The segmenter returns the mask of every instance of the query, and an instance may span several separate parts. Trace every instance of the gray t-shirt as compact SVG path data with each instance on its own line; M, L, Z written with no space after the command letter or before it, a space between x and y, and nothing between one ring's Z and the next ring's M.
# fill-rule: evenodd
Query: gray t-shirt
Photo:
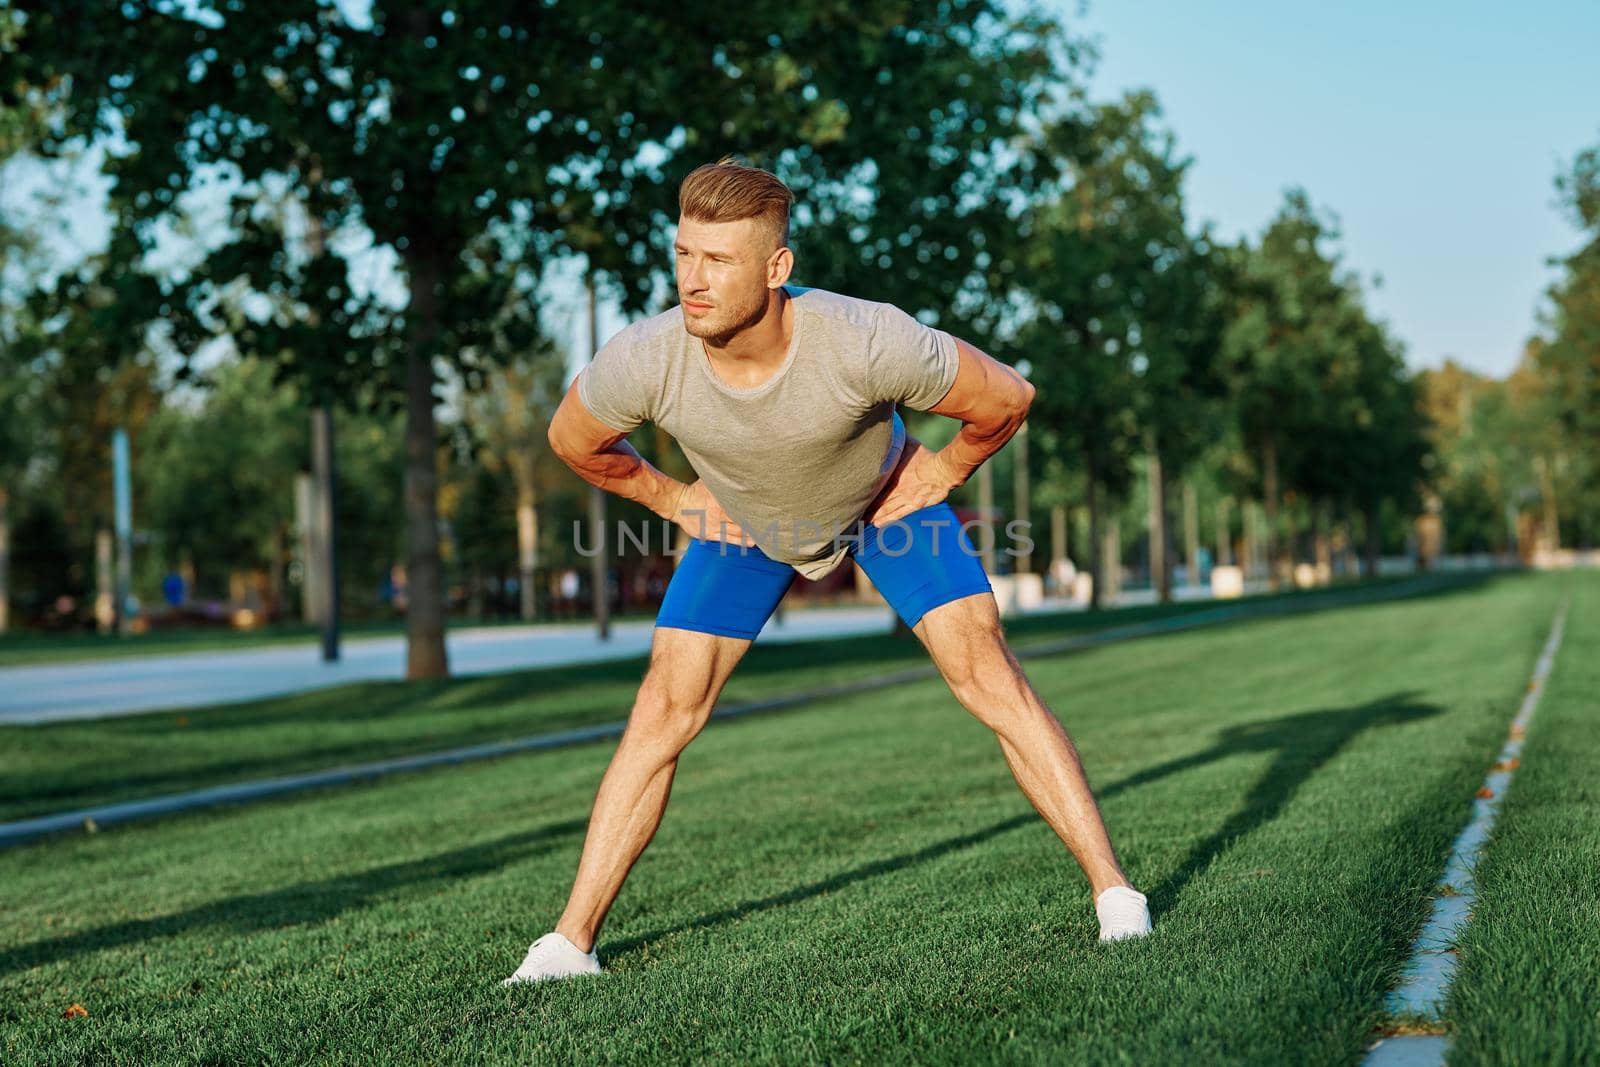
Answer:
M824 577L843 561L857 524L889 478L904 448L905 432L895 404L926 410L938 404L955 380L959 358L952 335L927 326L892 305L861 300L821 290L785 286L795 305L792 341L783 365L756 389L734 389L715 376L701 341L685 330L680 307L626 327L603 347L578 378L579 398L601 423L627 433L649 420L674 437L700 478L733 520L772 558L792 565L809 580ZM717 529L707 527L706 538L720 540Z

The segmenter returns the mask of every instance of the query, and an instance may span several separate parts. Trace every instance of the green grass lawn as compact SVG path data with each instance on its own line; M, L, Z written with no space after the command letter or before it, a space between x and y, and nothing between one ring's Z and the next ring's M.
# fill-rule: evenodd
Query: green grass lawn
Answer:
M244 704L31 726L0 726L0 822L232 782L275 776L625 719L647 661L641 657L603 664L543 669L425 683L365 682ZM723 703L767 697L928 664L917 640L885 635L754 647L727 686ZM1091 631L1222 612L1246 614L1352 596L1383 596L1433 585L1425 582L1382 583L1369 588L1300 593L1282 598L1253 598L1225 605L1191 603L1019 618L1008 622L1008 631L1019 648ZM1440 579L1447 589L1464 579Z
M1573 596L1565 639L1530 727L1522 756L1477 875L1478 901L1461 946L1461 965L1446 1012L1456 1036L1450 1064L1600 1063L1600 857L1600 606L1600 584L1588 575L1571 583Z
M993 740L935 680L833 701L796 713L714 725L685 755L665 825L624 892L598 945L606 977L510 990L497 985L561 910L608 744L533 754L40 843L0 852L0 1060L6 1063L289 1062L347 1063L706 1062L1354 1063L1361 1053L1546 634L1561 577L1500 578L1445 594L1218 627L1026 663L1032 681L1075 734L1127 868L1153 900L1157 933L1142 942L1098 947L1085 880L1012 783ZM1596 656L1596 635L1573 631L1563 657Z

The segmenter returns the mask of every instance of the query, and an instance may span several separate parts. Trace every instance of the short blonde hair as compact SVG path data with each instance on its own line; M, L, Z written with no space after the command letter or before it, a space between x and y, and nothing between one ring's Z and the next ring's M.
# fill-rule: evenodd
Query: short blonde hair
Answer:
M729 222L752 218L760 219L768 225L777 238L777 248L788 244L790 208L794 201L793 193L778 177L764 170L739 164L731 155L711 164L702 165L691 172L680 185L679 199L681 215L699 222Z

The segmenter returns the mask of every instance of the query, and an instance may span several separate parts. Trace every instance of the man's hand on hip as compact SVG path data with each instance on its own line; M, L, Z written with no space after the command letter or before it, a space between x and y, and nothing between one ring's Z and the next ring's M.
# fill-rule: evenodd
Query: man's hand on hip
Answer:
M908 435L902 454L890 479L866 513L865 518L867 522L880 527L921 509L944 501L956 483L939 460L938 455Z
M670 519L693 537L701 540L718 541L749 546L756 543L725 512L702 481L698 479L682 489Z

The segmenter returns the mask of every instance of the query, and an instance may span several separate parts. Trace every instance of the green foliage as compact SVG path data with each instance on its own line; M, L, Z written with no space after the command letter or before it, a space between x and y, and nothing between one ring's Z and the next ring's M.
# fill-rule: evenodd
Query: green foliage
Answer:
M1551 484L1563 506L1557 508L1580 544L1593 545L1600 539L1600 414L1600 150L1599 146L1581 151L1555 184L1570 217L1584 231L1584 245L1562 261L1563 275L1549 290L1550 309L1545 322L1546 336L1536 339L1532 347L1532 366L1543 386L1537 405L1551 418L1557 439L1545 442L1544 453L1562 485Z
M1045 131L1042 147L1060 174L1028 218L1025 269L1016 282L1023 309L1014 346L1028 358L1030 379L1038 390L1030 420L1035 464L1047 498L1065 496L1068 481L1080 481L1090 510L1088 564L1098 576L1102 496L1110 497L1112 521L1119 521L1115 502L1130 497L1140 456L1152 448L1164 454L1169 478L1180 474L1223 429L1223 385L1216 356L1225 316L1228 258L1207 232L1188 232L1181 187L1190 160L1177 157L1172 134L1157 125L1162 113L1152 94L1141 92L1061 118Z
M1088 117L1068 117L1048 131L1046 147L1055 153L1062 173L1061 187L1034 209L1022 290L1030 313L1019 329L1014 346L1030 360L1029 376L1037 390L1032 413L1040 457L1083 466L1092 482L1117 494L1125 491L1132 477L1131 458L1142 445L1137 419L1138 383L1135 363L1143 320L1136 291L1153 277L1151 257L1140 241L1160 242L1152 227L1167 235L1182 166L1165 160L1166 146L1153 145L1148 120L1157 113L1149 96L1132 96L1126 102L1101 105ZM1145 166L1160 157L1162 167Z
M1446 519L1446 534L1451 551L1500 551L1513 545L1516 534L1507 517L1537 498L1538 488L1532 455L1526 450L1527 416L1511 384L1475 374L1448 360L1442 367L1419 374L1437 464L1431 480L1440 497Z
M229 576L238 571L274 571L295 556L295 478L309 467L309 412L297 389L273 387L273 367L258 359L227 360L204 374L199 388L160 409L135 441L135 497L139 526L150 534L140 555L148 592L153 593L160 576L187 563L193 566L196 598L227 597ZM342 415L336 419L336 463L339 485L335 517L340 545L341 582L347 603L360 615L376 610L377 591L390 567L403 557L399 495L399 426L393 417Z
M1321 244L1333 235L1327 224L1315 214L1304 191L1292 189L1258 246L1247 251L1243 260L1236 305L1223 348L1234 389L1234 406L1246 447L1258 454L1270 444L1278 449L1278 464L1287 481L1295 482L1308 465L1304 447L1322 423L1321 383L1329 377L1352 311L1350 291L1336 276L1337 260L1326 255Z
M1363 308L1355 279L1339 275L1339 260L1323 246L1338 236L1332 226L1317 215L1303 190L1290 190L1282 209L1256 246L1242 256L1235 307L1224 340L1223 351L1242 440L1257 462L1270 453L1284 488L1305 493L1312 498L1376 510L1384 500L1415 508L1426 456L1425 427L1415 386L1406 371L1400 347Z
M138 326L130 320L127 302L136 302L147 280L115 267L115 249L33 291L11 322L14 332L3 358L9 365L0 393L9 393L20 419L0 436L15 435L18 450L0 458L0 478L23 479L40 532L57 529L66 536L65 548L73 561L70 585L50 592L81 598L92 589L95 531L111 527L113 491L110 453L113 431L124 428L134 441L162 402L161 374ZM18 553L25 555L42 547L18 537Z
M508 309L537 303L532 288L549 256L575 250L615 280L630 306L643 307L669 260L660 253L678 176L731 150L779 170L799 193L815 280L870 292L892 276L914 287L886 294L913 309L942 307L974 269L1004 269L981 249L1003 229L1007 189L1019 178L1003 149L1052 85L1058 53L1078 54L1041 19L1015 18L992 3L916 7L877 0L821 5L758 4L714 12L618 3L531 5L481 15L374 5L369 22L350 23L331 5L127 5L65 15L48 5L25 4L29 45L20 74L54 90L69 133L118 130L134 148L111 162L119 218L148 244L154 221L180 210L179 195L208 166L232 170L245 182L232 213L229 238L183 284L183 303L194 317L221 326L206 309L238 278L293 305L265 324L234 310L225 325L244 335L240 348L287 361L318 390L345 397L365 379L354 371L395 367L393 318L369 295L357 295L345 265L296 254L289 237L297 214L332 233L354 223L399 254L408 272L424 260L440 274L439 331L427 354L455 362L468 377L488 370L480 349L491 326L506 330ZM289 217L261 218L268 176L285 181ZM514 312L529 343L537 322ZM92 59L77 46L85 37L100 43Z
M382 603L381 594L394 566L406 560L405 512L403 499L404 443L404 419L402 415L378 413L368 416L336 416L336 462L338 482L336 520L338 526L340 579L343 607L353 615L381 616L393 610Z
M170 403L154 416L139 439L135 494L140 503L141 524L160 532L160 540L149 547L161 572L176 569L185 558L194 564L197 596L226 596L228 575L235 570L271 567L288 542L294 521L293 486L309 452L308 427L304 409L294 392L272 389L270 368L256 360L224 365L206 376L211 390L191 405Z
M892 248L951 268L901 270L907 285L879 292L915 310L945 305L973 273L963 260L977 246L977 270L1004 268L980 248L1005 217L1014 168L1005 148L1051 85L1059 52L1048 24L989 2L909 7L899 0L703 9L617 3L515 5L488 12L378 4L359 22L331 4L139 3L71 10L29 0L18 74L63 115L50 149L77 135L113 135L125 149L109 159L119 229L147 249L202 173L228 174L238 185L227 224L201 262L132 309L169 320L175 349L187 356L206 335L231 333L239 350L271 361L317 403L390 404L407 408L414 633L434 650L415 664L422 674L443 670L432 469L435 361L452 366L469 388L479 387L497 359L538 343L537 285L551 257L578 252L619 287L630 308L642 308L666 272L661 247L676 179L697 164L735 150L784 174L804 200L818 265L829 285L883 278ZM402 311L357 285L334 237L347 227L397 255L410 295Z
M0 485L32 465L63 471L58 518L86 532L105 505L103 438L118 393L152 406L155 352L175 361L180 380L207 339L224 337L260 371L258 416L277 442L220 444L213 454L255 466L230 505L185 515L187 473L160 471L147 500L165 546L255 566L281 537L283 516L244 501L284 499L305 421L286 398L377 414L348 431L364 441L345 473L363 481L339 506L381 509L351 517L347 578L373 590L398 556L396 515L408 516L413 567L426 569L443 517L451 566L494 573L515 562L515 506L539 508L541 562L572 563L563 524L584 509L584 495L543 449L543 427L559 394L561 357L545 334L542 302L551 264L578 256L632 314L669 294L676 182L693 166L730 153L779 173L796 190L797 281L894 303L1025 366L1038 391L1030 430L1037 502L1128 503L1148 450L1203 495L1262 496L1265 453L1271 451L1286 516L1328 505L1391 516L1397 530L1430 478L1465 531L1492 529L1506 479L1457 479L1429 455L1421 386L1328 247L1337 235L1296 189L1258 243L1231 247L1189 224L1182 191L1188 167L1150 92L1090 104L1081 79L1092 49L1048 17L988 0L930 5L871 0L686 9L616 1L454 8L297 0L284 4L154 0L88 6L17 0L0 13L0 161L21 150L58 158L96 137L108 149L116 236L109 256L0 318L11 369L54 361L50 374L0 376ZM1530 357L1563 445L1525 443L1518 456L1546 456L1565 521L1592 531L1600 520L1596 242L1590 241L1555 292L1550 335ZM1600 218L1596 151L1581 154L1558 184L1582 226ZM188 239L189 260L158 267L148 254L166 233ZM444 380L464 421L439 434L431 419ZM23 253L28 235L0 220L0 269ZM206 184L227 191L220 222L202 226ZM390 437L400 410L408 412L409 449ZM413 603L438 608L444 594L422 583ZM70 426L53 450L35 444L54 426ZM374 288L375 264L404 291ZM179 453L176 413L162 455Z

